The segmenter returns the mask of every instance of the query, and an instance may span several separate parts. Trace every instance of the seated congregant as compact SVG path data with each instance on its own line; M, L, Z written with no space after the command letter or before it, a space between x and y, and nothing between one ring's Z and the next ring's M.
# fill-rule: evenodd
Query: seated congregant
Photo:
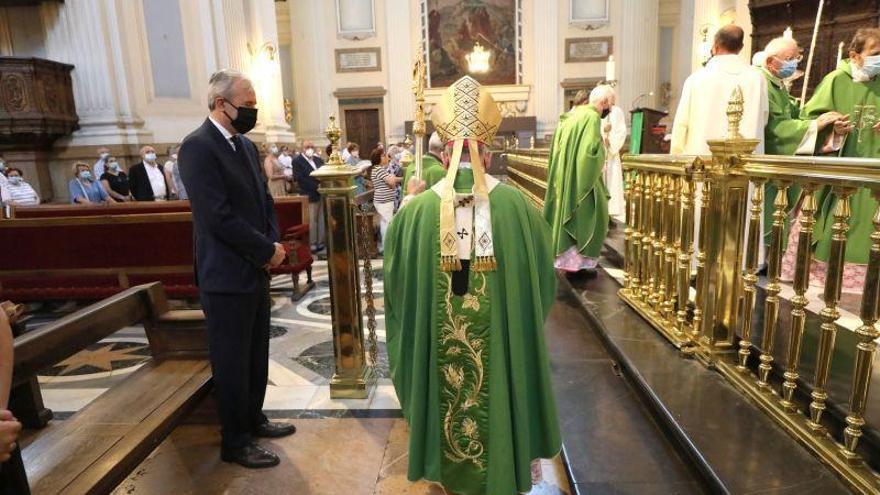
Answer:
M136 201L163 201L168 199L170 190L164 171L164 167L157 160L157 156L155 150L152 146L143 146L140 151L142 162L135 165L130 168L129 175L130 186L132 195Z
M88 164L81 162L76 162L73 167L73 177L69 183L69 194L71 203L76 204L107 204L113 201L98 181L93 177L91 169Z
M109 196L118 202L131 201L129 180L127 175L123 170L115 157L109 157L106 166L106 172L100 178L102 186Z
M23 172L17 168L9 168L6 173L8 182L2 197L3 204L26 206L34 206L40 204L40 198L38 194L31 185L24 181L23 176Z

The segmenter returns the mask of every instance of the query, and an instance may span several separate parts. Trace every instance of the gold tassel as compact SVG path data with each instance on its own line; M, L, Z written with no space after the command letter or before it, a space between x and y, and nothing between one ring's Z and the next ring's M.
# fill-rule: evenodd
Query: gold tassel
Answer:
M461 269L461 262L457 256L441 256L441 263L440 265L441 271L447 272L460 271Z
M489 272L497 270L497 262L494 256L485 256L483 257L477 257L473 265L473 270L476 272Z

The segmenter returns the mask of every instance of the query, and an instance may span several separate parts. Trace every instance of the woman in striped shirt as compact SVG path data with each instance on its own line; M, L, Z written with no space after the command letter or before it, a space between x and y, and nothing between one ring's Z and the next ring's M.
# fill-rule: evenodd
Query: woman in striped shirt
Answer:
M371 175L374 191L373 203L376 210L380 217L380 242L384 241L385 234L388 226L394 214L396 194L396 190L402 179L390 173L388 167L390 159L383 148L377 148L371 154L370 160L373 165ZM383 247L381 243L378 252L383 253Z
M32 186L23 180L23 174L21 170L17 168L9 168L7 172L9 181L2 192L2 199L4 204L11 204L23 206L34 206L40 204L40 198L38 194L32 187Z

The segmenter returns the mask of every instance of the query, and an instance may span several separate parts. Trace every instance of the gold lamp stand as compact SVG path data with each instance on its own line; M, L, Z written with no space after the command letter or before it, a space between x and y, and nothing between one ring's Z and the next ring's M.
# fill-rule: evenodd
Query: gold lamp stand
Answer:
M360 281L356 251L356 226L353 205L355 187L353 180L357 174L357 170L344 164L338 150L340 131L335 118L331 114L326 134L332 146L332 152L326 165L310 174L319 180L327 232L328 265L330 280L333 344L335 361L335 371L330 383L330 398L364 399L368 397L376 384L376 376L372 367L368 365L365 355L365 343L360 293Z

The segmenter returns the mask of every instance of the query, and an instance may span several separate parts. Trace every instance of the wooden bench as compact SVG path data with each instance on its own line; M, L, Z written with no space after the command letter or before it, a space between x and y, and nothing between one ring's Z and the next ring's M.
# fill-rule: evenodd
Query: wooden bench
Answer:
M210 392L211 375L203 315L199 312L169 310L162 284L155 283L132 288L16 338L13 383L25 383L39 371L55 364L125 327L143 322L153 357L120 383L107 391L83 409L38 437L22 451L22 458L32 494L107 494L142 462L196 404Z
M52 205L14 209L14 219L0 221L0 245L16 247L14 255L0 258L0 298L20 301L64 299L93 300L109 296L134 285L161 280L170 296L178 298L195 298L198 292L193 277L193 240L191 212L187 201L152 203L127 203L105 206ZM283 239L292 253L284 264L272 270L273 275L290 274L294 286L293 299L298 300L314 286L311 274L313 260L308 243L308 218L303 197L286 197L276 200L275 207ZM304 271L307 277L306 286L300 287L300 275Z

